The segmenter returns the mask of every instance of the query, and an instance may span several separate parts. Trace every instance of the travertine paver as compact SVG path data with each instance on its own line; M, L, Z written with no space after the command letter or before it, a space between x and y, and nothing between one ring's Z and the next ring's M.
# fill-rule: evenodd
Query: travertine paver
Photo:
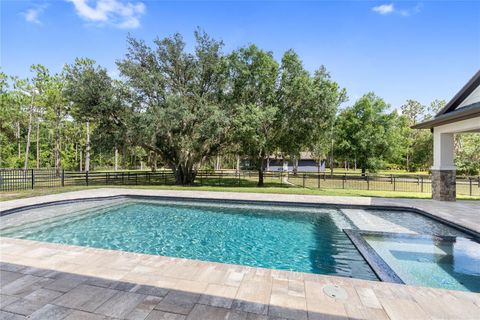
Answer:
M81 284L57 299L53 301L54 304L66 307L80 310L93 312L105 302L114 296L116 292L115 290L89 285Z
M421 319L426 318L477 319L480 312L480 295L475 293L418 287L337 277L264 269L132 253L120 253L116 251L79 247L17 239L0 238L0 268L13 280L2 288L2 318L27 316L75 319L105 319L109 318L142 319L269 319L322 319L326 318L387 319ZM116 258L119 254L138 262L121 280L110 279L110 272L122 267ZM97 257L111 262L102 269L92 268L99 273L92 277L88 258L84 262L69 254L69 249L91 258ZM52 266L50 256L38 256L36 260L29 259L29 252L42 247L47 248L55 253L56 261ZM59 279L72 281L72 288L65 292L45 288ZM332 284L344 289L346 295L333 298L326 295L323 289ZM136 278L139 268L155 268L156 272L148 277ZM197 271L195 275L187 275L181 271L177 276L172 272L172 265L182 270L194 267ZM76 269L72 270L72 260L77 261ZM162 275L163 270L168 270L169 277ZM162 288L151 283L165 283ZM212 283L208 279L208 274L212 274ZM30 301L36 296L38 301Z
M34 319L210 319L242 320L327 319L480 319L480 294L475 293L418 287L337 277L249 267L116 251L6 238L0 238L0 319L23 319L28 316ZM344 294L333 299L325 294L324 287L333 285L341 288Z
M145 296L140 294L129 292L124 292L120 291L115 294L112 298L103 303L100 307L96 309L96 312L103 314L110 317L120 318L124 318L132 312L141 302L145 300Z
M47 304L30 315L29 319L38 320L44 319L55 320L59 320L63 319L67 316L72 313L73 310L64 307L51 304Z

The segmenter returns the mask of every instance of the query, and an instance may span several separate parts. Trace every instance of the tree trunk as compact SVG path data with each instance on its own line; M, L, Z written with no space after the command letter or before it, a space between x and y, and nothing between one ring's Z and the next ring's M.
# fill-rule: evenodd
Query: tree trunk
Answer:
M217 155L216 158L215 170L217 171L221 170L221 156L219 155Z
M194 182L197 173L196 170L194 170L193 166L181 165L179 165L175 167L174 166L173 171L175 176L176 184L179 185L192 185Z
M406 159L406 171L409 172L409 153L407 150Z
M21 156L21 146L20 135L21 137L20 130L20 121L17 121L16 126L17 128L16 133L17 147L18 157L20 160Z
M37 120L36 137L36 168L39 169L40 167L40 149L39 140L40 122L38 118Z
M271 157L267 156L266 165L266 170L267 172L270 171L270 158Z
M81 173L83 170L83 150L80 150L80 164L79 169Z
M238 154L236 157L236 173L239 174L240 172L240 157Z
M114 155L114 171L116 172L118 169L118 150L117 146L115 146Z
M57 176L60 176L61 172L61 142L60 121L61 114L60 116L59 108L57 108L55 126L55 148L54 152L55 154L55 168ZM74 161L77 161L77 148L78 146L76 142L75 149L75 156L76 160Z
M32 106L29 113L29 121L28 126L27 139L25 156L24 169L27 170L28 168L28 164L29 152L31 136L32 123L33 105ZM32 99L32 105L33 103L33 97Z
M259 187L263 187L264 185L264 168L263 163L264 165L264 159L262 159L259 161L258 172L258 181L257 186Z
M125 142L122 147L122 169L124 169L124 171L127 167L126 163L127 157L127 148Z
M297 156L294 156L293 169L293 174L296 175L297 175L298 171L298 160Z
M151 164L150 162L151 170L152 172L156 172L157 170L157 153L152 151L150 154L151 154Z
M362 172L361 170L362 173L362 176L365 176L366 171L366 167L363 163L361 168Z
M90 171L90 131L90 123L88 120L86 123L86 146L85 165L85 171Z

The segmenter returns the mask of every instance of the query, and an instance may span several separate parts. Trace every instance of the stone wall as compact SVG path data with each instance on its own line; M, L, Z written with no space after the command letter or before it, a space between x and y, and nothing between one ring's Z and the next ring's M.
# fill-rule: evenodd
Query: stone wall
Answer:
M456 170L432 170L432 197L434 200L447 201L456 201Z

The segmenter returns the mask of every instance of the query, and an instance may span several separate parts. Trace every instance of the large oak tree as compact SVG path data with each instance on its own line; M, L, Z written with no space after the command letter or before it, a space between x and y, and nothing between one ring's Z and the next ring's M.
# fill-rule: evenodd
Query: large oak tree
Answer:
M185 52L185 43L179 34L154 41L154 48L149 47L145 42L132 38L128 39L129 49L125 58L117 62L118 68L132 90L132 99L130 105L133 116L129 127L134 130L135 140L139 145L159 156L164 163L173 170L177 184L193 184L199 166L209 157L217 154L227 141L229 129L231 125L231 110L223 99L226 88L226 77L225 60L221 51L223 43L213 39L203 32L195 31L196 44L194 53Z

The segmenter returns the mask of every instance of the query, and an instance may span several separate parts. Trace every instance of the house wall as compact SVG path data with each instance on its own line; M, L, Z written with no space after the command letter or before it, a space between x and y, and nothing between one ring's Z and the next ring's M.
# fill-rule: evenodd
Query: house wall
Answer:
M270 159L269 171L289 171L289 172L293 171L293 163L285 161L285 165L282 160L274 159ZM298 165L298 172L318 172L319 170L317 161L309 159L299 160ZM323 161L323 165L320 166L320 172L325 171L325 161Z

